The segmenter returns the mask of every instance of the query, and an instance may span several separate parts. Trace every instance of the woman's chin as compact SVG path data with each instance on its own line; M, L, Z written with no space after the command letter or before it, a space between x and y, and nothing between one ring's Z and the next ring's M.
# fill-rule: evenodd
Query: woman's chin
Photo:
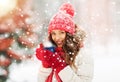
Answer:
M57 44L58 47L62 47L62 44Z

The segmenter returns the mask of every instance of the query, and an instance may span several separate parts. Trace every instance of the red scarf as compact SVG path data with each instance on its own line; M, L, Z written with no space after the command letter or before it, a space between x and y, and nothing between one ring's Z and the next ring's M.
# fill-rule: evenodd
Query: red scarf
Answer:
M62 82L62 81L59 76L58 73L55 72L53 68L52 71L46 80L46 82L52 82L54 72L55 74L55 75L57 82ZM64 53L63 49L59 47L58 46L55 50L56 52L60 54L61 57L63 57Z

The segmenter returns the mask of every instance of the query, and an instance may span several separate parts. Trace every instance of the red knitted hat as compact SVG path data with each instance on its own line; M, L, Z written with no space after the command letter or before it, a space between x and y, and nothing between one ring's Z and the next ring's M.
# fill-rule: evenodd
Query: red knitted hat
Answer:
M74 15L74 10L73 6L69 3L64 3L60 8L58 12L54 15L49 24L48 29L48 33L51 33L52 30L63 30L72 34L74 34L75 30L75 25L73 19L72 19Z

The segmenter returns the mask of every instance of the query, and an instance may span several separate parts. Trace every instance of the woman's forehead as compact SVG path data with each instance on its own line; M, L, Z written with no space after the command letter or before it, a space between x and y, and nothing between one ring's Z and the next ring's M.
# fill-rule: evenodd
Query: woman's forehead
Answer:
M52 32L66 32L63 30L55 29L57 30L52 30Z

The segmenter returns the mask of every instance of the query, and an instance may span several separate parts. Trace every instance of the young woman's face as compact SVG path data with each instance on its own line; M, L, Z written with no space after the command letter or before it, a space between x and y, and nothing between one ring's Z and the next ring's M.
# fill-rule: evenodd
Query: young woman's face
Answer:
M51 32L51 36L53 40L56 44L58 47L62 47L66 36L66 32L61 30L54 30Z

